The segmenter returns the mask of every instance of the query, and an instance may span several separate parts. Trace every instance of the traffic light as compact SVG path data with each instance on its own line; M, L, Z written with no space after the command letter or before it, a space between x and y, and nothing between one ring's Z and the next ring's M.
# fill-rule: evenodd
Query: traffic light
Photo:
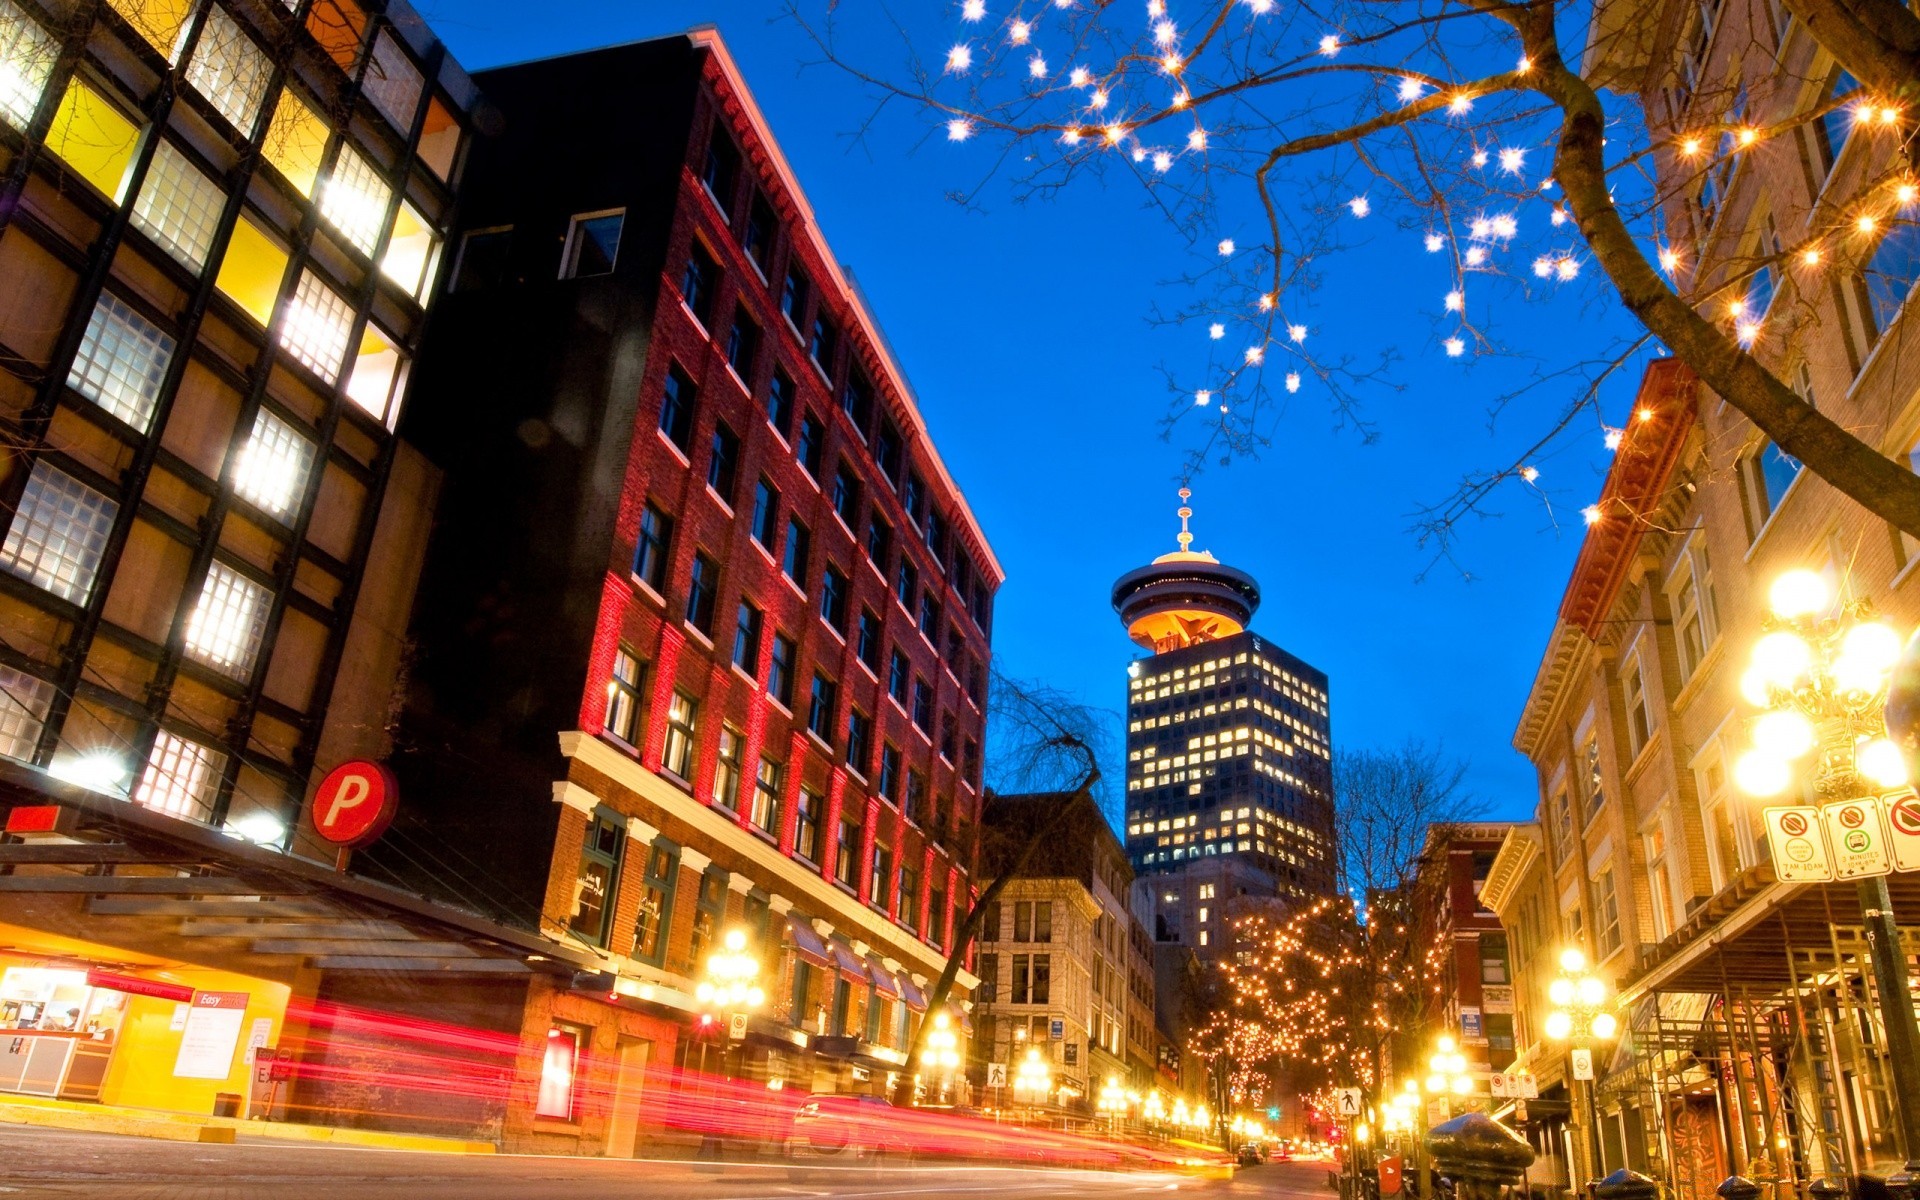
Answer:
M1279 1105L1272 1105L1266 1111L1267 1120L1271 1123L1277 1123L1280 1119L1281 1110Z

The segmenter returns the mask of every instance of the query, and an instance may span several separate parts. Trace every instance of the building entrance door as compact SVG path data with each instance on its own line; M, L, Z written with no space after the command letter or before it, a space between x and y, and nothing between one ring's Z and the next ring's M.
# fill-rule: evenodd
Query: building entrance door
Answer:
M604 1153L610 1157L634 1157L645 1074L651 1058L652 1042L622 1037L616 1048L612 1103Z

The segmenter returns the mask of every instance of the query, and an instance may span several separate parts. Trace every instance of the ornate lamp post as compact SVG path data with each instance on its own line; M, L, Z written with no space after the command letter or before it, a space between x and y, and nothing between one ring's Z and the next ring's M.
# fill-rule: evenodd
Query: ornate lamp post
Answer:
M758 960L748 951L745 931L733 928L724 935L721 949L707 957L702 978L696 988L695 997L701 1007L700 1025L702 1035L710 1033L717 1025L724 1026L722 1015L748 1014L765 1004L765 992L755 982L760 970ZM715 1133L704 1133L697 1156L704 1159L721 1157L724 1143ZM731 1046L722 1052L722 1073L731 1079ZM700 1042L701 1071L704 1075L707 1042L703 1035ZM723 1027L720 1035L728 1036Z
M925 1036L920 1054L922 1072L939 1072L942 1092L951 1086L953 1074L960 1066L957 1035L953 1029L950 1015L944 1009L934 1012L930 1018L933 1023Z
M1754 744L1735 764L1734 779L1742 790L1757 797L1776 797L1795 784L1796 763L1806 763L1800 782L1820 805L1876 797L1909 785L1909 769L1899 746L1887 736L1889 709L1899 709L1903 723L1914 698L1905 679L1890 698L1889 679L1902 654L1899 635L1874 617L1870 603L1859 599L1835 606L1826 581L1813 571L1794 570L1777 577L1768 593L1772 611L1741 683L1743 698L1763 711L1752 724ZM1858 878L1856 885L1887 1043L1906 1180L1920 1171L1920 1030L1910 998L1905 961L1885 875Z
M1426 1086L1428 1093L1447 1096L1447 1112L1452 1115L1452 1096L1469 1096L1473 1090L1473 1077L1468 1072L1466 1059L1459 1051L1457 1040L1450 1036L1443 1035L1437 1040L1435 1053L1429 1057Z
M1117 1126L1127 1113L1129 1104L1128 1096L1117 1075L1110 1075L1101 1088L1097 1096L1096 1103L1097 1110L1109 1118L1110 1132L1117 1132Z
M1545 1020L1545 1033L1554 1041L1570 1043L1573 1049L1591 1051L1596 1044L1611 1041L1618 1033L1618 1021L1609 1008L1608 986L1604 980L1588 972L1585 955L1578 949L1570 947L1562 951L1559 961L1559 975L1549 984L1549 997L1552 1007ZM1595 1079L1585 1079L1585 1090L1591 1177L1598 1178L1602 1163L1595 1094Z
M1024 1099L1026 1103L1037 1108L1045 1103L1051 1092L1051 1071L1038 1048L1030 1048L1017 1067L1013 1084L1016 1100Z

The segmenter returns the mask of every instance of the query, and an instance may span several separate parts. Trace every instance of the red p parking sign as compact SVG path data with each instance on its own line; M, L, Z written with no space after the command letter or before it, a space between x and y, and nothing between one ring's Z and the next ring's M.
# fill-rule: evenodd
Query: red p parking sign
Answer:
M325 778L316 792L312 808L312 818L317 833L328 842L347 847L361 847L377 839L391 823L397 808L398 788L392 773L381 764L354 759L336 767Z

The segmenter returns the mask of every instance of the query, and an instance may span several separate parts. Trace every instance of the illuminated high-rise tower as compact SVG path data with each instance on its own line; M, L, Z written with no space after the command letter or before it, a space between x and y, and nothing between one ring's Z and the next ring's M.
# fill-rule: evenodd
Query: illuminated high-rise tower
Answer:
M1128 665L1126 846L1138 874L1136 909L1158 940L1191 944L1205 957L1218 947L1229 901L1239 896L1303 900L1334 892L1333 813L1330 786L1330 724L1326 675L1248 629L1261 597L1254 578L1192 547L1190 492L1182 488L1178 548L1118 578L1111 599L1131 638L1151 654Z

